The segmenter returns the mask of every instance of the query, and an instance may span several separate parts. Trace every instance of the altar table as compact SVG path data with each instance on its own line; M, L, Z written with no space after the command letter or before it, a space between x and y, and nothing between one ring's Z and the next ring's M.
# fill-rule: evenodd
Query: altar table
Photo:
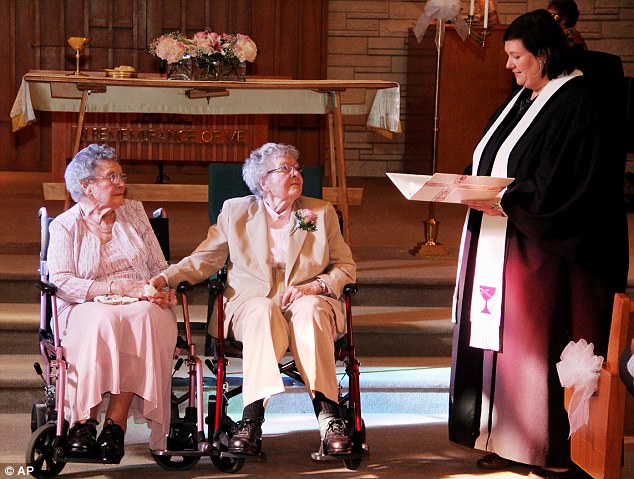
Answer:
M74 152L78 150L85 113L160 113L206 115L271 114L324 114L328 116L329 164L331 187L337 189L336 203L343 216L345 240L349 241L349 206L345 174L345 159L342 114L368 115L369 105L341 105L341 92L350 89L378 90L372 108L373 120L368 126L398 131L399 102L399 83L376 80L318 80L250 79L246 81L225 81L219 82L168 80L155 74L139 74L138 78L108 78L101 72L86 72L87 76L75 76L59 71L31 71L24 76L14 109L26 117L26 124L34 119L33 110L57 112L79 112ZM52 181L61 181L65 167L65 156L59 152L59 145L52 144ZM379 118L375 107L379 101Z

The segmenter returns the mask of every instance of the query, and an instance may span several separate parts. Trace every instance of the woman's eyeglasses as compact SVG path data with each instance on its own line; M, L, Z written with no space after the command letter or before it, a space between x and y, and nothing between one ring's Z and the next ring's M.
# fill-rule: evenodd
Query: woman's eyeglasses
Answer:
M276 172L280 172L288 175L292 173L293 170L300 174L303 170L303 166L301 165L294 166L294 165L287 164L283 164L279 167L266 172L266 175Z
M113 185L117 185L121 180L125 183L127 182L128 176L127 174L123 173L119 174L117 173L113 173L107 176L95 176L90 179L90 181L92 181L96 179L108 179Z

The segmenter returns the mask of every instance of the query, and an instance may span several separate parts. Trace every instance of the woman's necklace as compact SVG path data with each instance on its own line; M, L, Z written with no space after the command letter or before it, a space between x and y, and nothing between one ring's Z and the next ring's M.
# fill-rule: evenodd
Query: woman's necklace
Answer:
M111 224L104 227L97 223L92 221L85 215L84 211L80 207L80 213L82 218L87 225L91 226L97 230L100 236L108 236L112 235L112 233L114 222Z

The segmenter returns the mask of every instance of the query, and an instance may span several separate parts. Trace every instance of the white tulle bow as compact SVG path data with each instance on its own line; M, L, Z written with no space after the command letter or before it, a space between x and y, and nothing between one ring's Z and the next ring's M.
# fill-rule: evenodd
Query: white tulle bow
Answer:
M463 18L458 17L461 7L460 0L428 0L425 5L423 13L419 18L413 30L418 41L420 43L430 23L435 19L442 20L442 27L444 30L444 22L451 21L454 23L456 30L462 39L464 40L468 34L468 28Z
M582 426L587 424L589 419L589 399L597 391L599 374L603 365L604 357L594 355L594 347L592 343L589 344L582 338L576 343L571 341L565 348L560 357L561 361L556 365L560 381L563 387L574 388L568 410L568 414L570 426L570 436Z

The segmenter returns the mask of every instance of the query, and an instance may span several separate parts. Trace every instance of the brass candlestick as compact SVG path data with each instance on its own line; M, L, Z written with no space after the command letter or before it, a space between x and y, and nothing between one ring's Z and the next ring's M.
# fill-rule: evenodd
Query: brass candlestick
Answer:
M486 38L488 34L488 28L484 27L481 32L476 32L473 26L479 23L475 15L467 15L468 35L472 39L483 48L486 46Z
M76 53L75 55L76 59L76 69L74 73L69 74L69 76L88 76L85 74L80 72L79 66L80 56L80 51L84 49L89 42L91 41L91 37L71 37L67 39L67 42Z
M425 243L419 243L410 250L410 254L420 257L432 255L444 255L449 253L446 248L437 242L438 226L440 222L435 219L435 206L433 202L429 202L428 217L424 222ZM432 175L436 173L437 163L439 123L439 93L440 81L441 53L444 27L443 20L439 19L437 23L435 43L437 52L436 59L435 91L434 98L434 122L432 152Z

